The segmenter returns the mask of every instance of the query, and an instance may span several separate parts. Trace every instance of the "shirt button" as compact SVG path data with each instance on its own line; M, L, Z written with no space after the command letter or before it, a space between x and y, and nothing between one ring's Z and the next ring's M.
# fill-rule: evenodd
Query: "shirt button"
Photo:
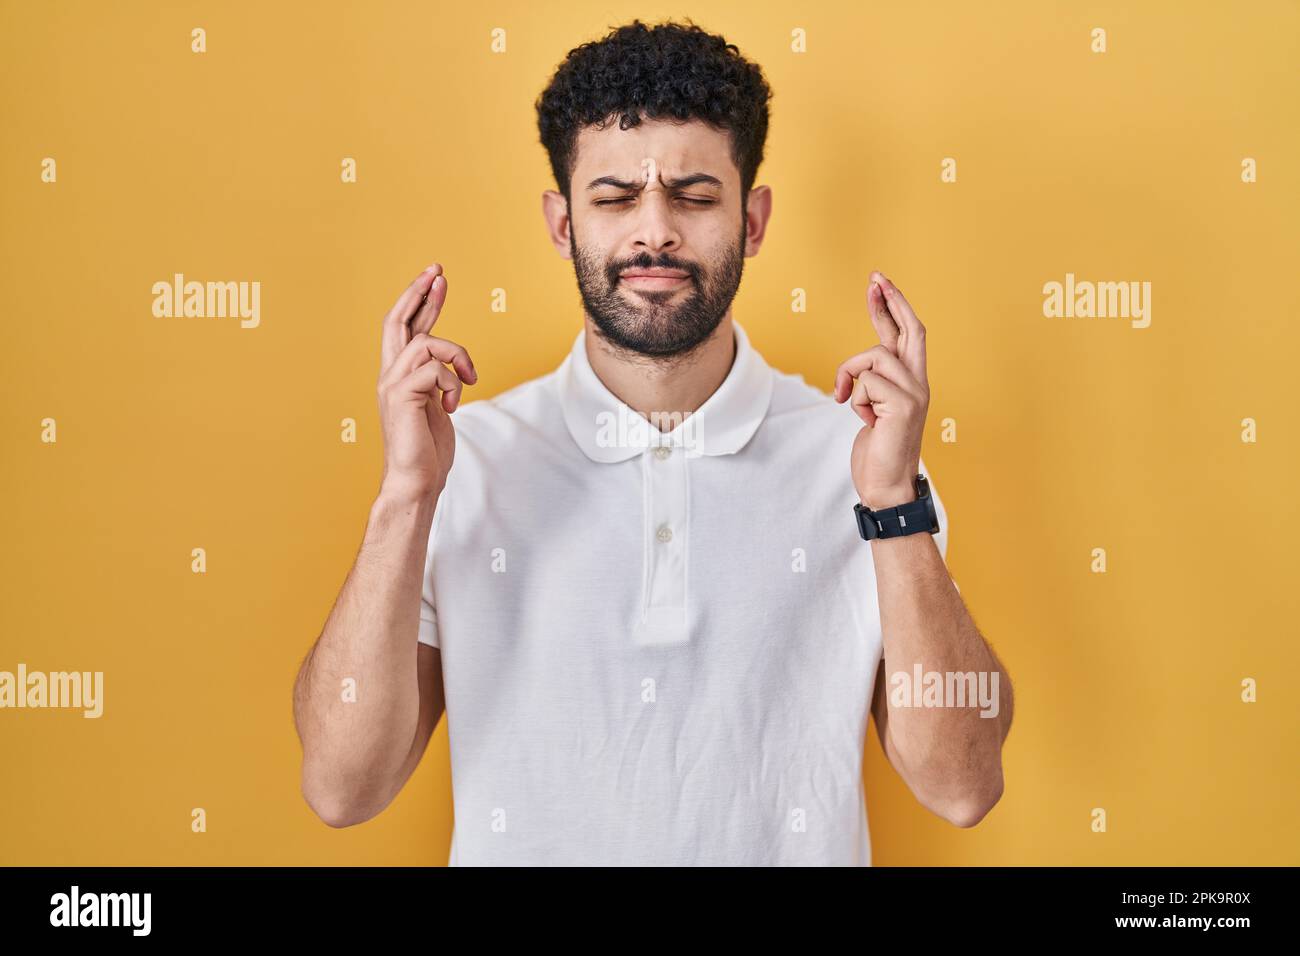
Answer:
M665 460L671 455L671 448L668 446L661 446L656 447L654 451L655 457L660 460Z
M671 541L673 532L667 524L660 526L657 532L657 536L658 540L665 543Z

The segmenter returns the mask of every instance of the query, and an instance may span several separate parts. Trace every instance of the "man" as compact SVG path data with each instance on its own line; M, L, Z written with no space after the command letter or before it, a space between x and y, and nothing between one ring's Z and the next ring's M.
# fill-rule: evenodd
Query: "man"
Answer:
M924 329L898 288L873 271L866 304L881 343L843 361L831 397L765 363L730 310L746 257L757 255L771 211L771 189L752 186L766 139L768 87L759 69L699 27L634 23L571 52L538 102L539 125L560 189L543 194L544 217L557 251L573 260L586 321L558 370L462 408L462 388L478 379L466 349L429 333L447 300L448 280L436 263L415 279L384 318L379 389L386 462L360 554L296 683L295 712L304 750L303 795L328 825L351 826L382 812L413 772L446 705L455 807L451 864L868 865L871 859L860 768L869 709L887 757L924 806L962 828L977 824L1002 794L1001 747L1011 720L1011 685L969 616L943 562L947 516L932 484L924 501L920 449L929 393ZM993 706L915 706L906 693L914 672L995 676Z

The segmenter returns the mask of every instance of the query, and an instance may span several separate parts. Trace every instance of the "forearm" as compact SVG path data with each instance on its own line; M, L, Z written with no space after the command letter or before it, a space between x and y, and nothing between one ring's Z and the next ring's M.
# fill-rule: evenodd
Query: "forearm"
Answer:
M930 533L872 541L884 640L884 688L888 709L887 733L902 774L922 802L952 818L981 817L1002 793L1001 745L1009 728L1012 706L1012 685L969 615ZM924 693L934 693L934 674L940 675L938 708ZM947 692L960 689L963 699L955 699ZM918 683L923 691L922 700L915 699Z
M371 507L363 544L317 642L301 668L294 692L295 717L304 753L302 781L304 795L316 811L326 817L367 818L385 807L405 781L398 780L417 732L419 713L416 639L423 574L436 496L397 495L382 491Z

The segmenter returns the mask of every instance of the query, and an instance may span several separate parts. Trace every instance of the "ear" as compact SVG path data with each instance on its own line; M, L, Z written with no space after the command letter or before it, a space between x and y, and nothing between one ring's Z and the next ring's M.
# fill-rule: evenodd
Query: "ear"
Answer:
M746 238L744 256L749 257L757 255L763 241L772 209L772 195L771 188L767 186L758 186L751 189L746 203Z
M542 211L552 243L564 259L570 259L570 231L572 226L567 202L561 193L555 190L545 190L542 195Z

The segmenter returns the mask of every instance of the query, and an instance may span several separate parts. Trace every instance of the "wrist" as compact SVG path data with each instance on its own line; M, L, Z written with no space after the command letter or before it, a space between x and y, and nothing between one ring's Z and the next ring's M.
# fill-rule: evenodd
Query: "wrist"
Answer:
M917 496L915 487L911 485L906 485L880 489L869 489L865 492L859 492L860 501L864 507L873 511L877 511L916 500Z
M432 488L420 483L406 482L385 477L382 482L375 500L375 507L385 510L406 510L425 507L432 511L441 493L441 488L436 487Z

